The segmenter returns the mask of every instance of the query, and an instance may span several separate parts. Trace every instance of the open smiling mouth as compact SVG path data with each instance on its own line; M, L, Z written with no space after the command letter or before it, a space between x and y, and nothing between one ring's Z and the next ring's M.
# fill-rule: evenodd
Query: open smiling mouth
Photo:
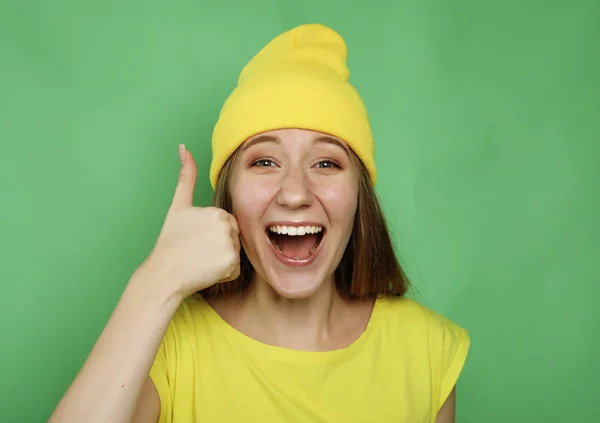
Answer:
M316 258L324 237L325 229L321 226L282 226L279 225L275 226L269 226L266 231L276 256L283 262L287 264L297 264L304 265L310 263Z

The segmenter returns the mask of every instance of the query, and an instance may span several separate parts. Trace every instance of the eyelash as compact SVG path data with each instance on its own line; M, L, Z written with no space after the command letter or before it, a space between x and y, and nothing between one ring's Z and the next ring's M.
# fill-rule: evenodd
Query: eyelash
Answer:
M274 161L270 159L265 158L254 161L251 166L268 167L272 167L271 164L274 164ZM326 163L333 165L333 167L338 168L342 168L339 164L332 160L322 160L317 163L317 164L321 164ZM258 164L262 162L264 165L265 161L270 163L270 165L265 166L261 166Z
M318 164L326 163L330 164L334 167L339 169L341 166L339 164L332 160L321 160L323 161L319 161Z
M257 160L252 163L252 166L259 166L259 164L260 163L268 162L272 164L274 164L273 160L264 158L262 159ZM272 167L269 165L265 166L260 166L261 167Z

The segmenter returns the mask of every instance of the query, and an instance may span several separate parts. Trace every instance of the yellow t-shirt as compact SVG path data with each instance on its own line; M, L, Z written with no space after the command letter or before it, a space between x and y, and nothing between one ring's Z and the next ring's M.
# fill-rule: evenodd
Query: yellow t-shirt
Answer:
M225 322L202 298L193 297L184 302L172 320L158 352L150 374L160 396L161 408L159 423L277 422L328 423L372 422L383 423L430 423L435 421L437 412L455 385L466 359L470 341L467 331L427 308L408 298L381 298L377 300L365 332L347 348L325 352L296 351L265 344L248 337Z

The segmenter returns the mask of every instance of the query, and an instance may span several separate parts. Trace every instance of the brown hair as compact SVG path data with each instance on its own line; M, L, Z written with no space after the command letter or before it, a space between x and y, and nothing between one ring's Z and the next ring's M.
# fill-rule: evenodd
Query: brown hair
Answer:
M353 230L344 254L335 272L335 284L340 295L349 299L362 299L380 296L402 296L408 291L409 281L396 256L385 218L366 169L358 157L352 152L351 157L358 174L358 201ZM205 298L217 297L223 298L243 294L251 282L254 270L242 247L240 254L240 276L234 281L214 285L200 292ZM217 182L212 200L212 206L219 207L232 214L233 207L230 189L231 178L238 154L237 149L224 165Z

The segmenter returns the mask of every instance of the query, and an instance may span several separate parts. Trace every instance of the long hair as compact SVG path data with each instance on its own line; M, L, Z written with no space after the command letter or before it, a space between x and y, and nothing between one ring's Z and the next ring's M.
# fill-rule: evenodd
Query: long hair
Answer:
M342 258L335 272L335 284L340 296L350 299L363 299L384 296L402 296L409 290L409 281L396 256L385 218L365 167L358 157L352 152L351 157L358 175L358 201L352 233ZM240 254L240 275L235 281L216 284L199 292L206 298L226 298L236 295L242 295L247 289L252 281L254 270L242 247ZM230 187L232 174L238 155L237 149L223 167L216 185L212 200L212 206L221 208L232 214L233 208Z

